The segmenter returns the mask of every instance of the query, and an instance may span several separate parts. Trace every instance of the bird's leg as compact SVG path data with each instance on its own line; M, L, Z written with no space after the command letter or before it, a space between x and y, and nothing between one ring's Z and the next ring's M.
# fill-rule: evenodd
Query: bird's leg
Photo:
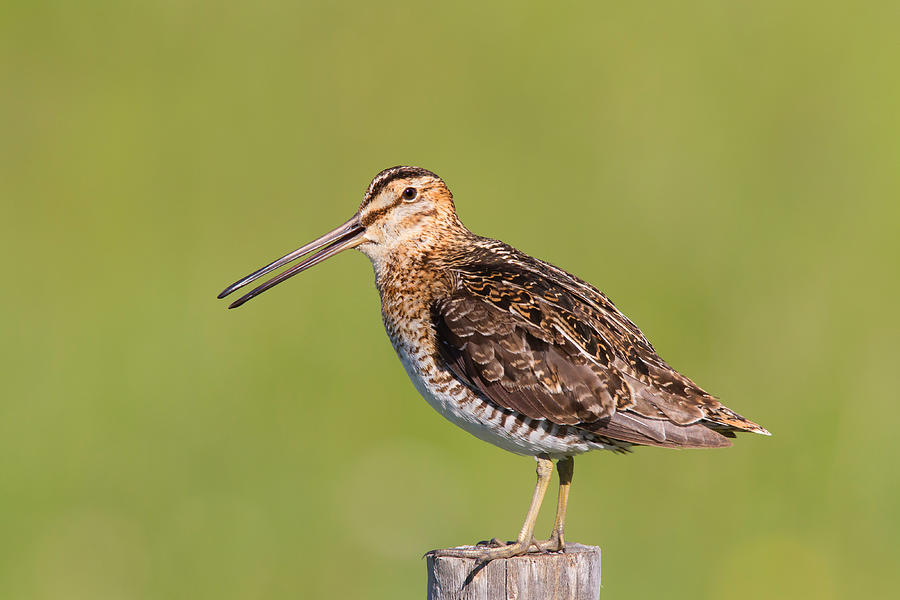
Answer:
M573 457L566 457L557 461L557 469L559 477L559 489L557 509L555 521L550 539L535 543L541 550L548 551L563 551L565 548L564 531L568 497L574 470L574 461Z
M430 553L434 556L443 556L469 558L474 558L483 563L498 558L507 558L527 553L531 547L535 544L533 534L535 524L542 501L548 487L553 468L552 460L545 456L537 456L537 481L530 506L523 525L515 542L499 547L482 547L471 549L446 549L436 550Z

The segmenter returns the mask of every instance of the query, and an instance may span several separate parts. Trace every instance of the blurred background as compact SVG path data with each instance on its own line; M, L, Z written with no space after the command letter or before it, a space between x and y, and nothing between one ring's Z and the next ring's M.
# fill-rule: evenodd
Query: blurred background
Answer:
M387 3L28 1L0 3L0 257L5 285L0 300L0 598L16 599L423 598L426 550L516 534L534 481L534 463L478 441L446 422L415 393L384 335L371 268L362 254L346 253L233 312L214 297L225 285L344 221L354 212L372 175L393 164L420 164L446 178L467 226L569 269L604 290L643 330L669 362L775 435L741 437L731 450L678 452L643 447L627 457L594 452L576 461L568 539L603 546L604 598L888 598L896 595L900 512L898 405L900 122L900 11L888 2L618 3L527 5L519 2ZM548 501L538 527L549 532L555 499Z

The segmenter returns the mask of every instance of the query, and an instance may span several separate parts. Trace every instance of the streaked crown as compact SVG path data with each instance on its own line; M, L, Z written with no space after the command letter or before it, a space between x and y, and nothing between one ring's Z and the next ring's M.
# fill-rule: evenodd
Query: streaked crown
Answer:
M366 242L359 249L370 255L401 245L415 244L450 228L461 227L456 214L451 192L439 176L423 168L411 166L396 166L380 172L371 182L357 213L360 223L365 229ZM376 253L372 245L382 246Z

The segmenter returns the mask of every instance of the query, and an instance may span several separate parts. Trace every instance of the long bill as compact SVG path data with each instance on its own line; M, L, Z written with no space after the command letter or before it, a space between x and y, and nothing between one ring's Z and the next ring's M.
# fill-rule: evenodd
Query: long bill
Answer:
M365 229L359 222L359 218L355 215L351 219L333 230L243 278L224 289L217 297L221 299L265 275L317 250L317 252L305 260L295 265L255 288L229 305L230 309L240 306L249 300L281 282L347 249L357 246L365 241L363 234Z

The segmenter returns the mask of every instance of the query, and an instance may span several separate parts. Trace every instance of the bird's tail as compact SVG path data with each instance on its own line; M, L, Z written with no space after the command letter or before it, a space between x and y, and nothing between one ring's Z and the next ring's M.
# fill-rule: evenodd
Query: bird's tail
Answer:
M758 424L742 416L723 405L711 411L707 414L706 419L713 428L718 430L751 432L766 435L771 435L770 432Z

